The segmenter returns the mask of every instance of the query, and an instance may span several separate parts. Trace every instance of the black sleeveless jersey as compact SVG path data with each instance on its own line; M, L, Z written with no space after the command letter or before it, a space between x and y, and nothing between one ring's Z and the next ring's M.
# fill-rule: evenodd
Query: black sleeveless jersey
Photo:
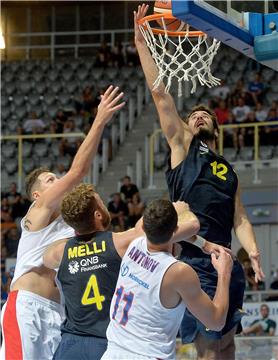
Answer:
M107 327L109 323L109 312L111 300L116 286L121 260L114 246L111 232L97 232L92 234L76 236L67 242L57 276L64 296L66 318L62 325L61 329L62 333L70 333L78 335L96 336L105 338Z
M183 200L189 204L190 208L198 218L200 222L200 229L199 234L209 241L231 248L231 232L233 225L235 196L238 185L238 179L232 167L223 157L216 154L210 150L206 144L194 137L191 143L187 157L176 167L172 170L170 163L166 174L166 178L169 190L171 201ZM182 241L181 243L183 249L182 256L199 257L206 256L200 249L193 245Z

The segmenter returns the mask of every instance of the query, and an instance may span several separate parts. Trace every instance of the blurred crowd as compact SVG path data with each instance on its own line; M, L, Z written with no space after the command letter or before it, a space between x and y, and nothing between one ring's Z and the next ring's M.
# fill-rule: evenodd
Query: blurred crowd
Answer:
M265 96L269 86L263 79L259 72L254 74L254 79L247 84L243 79L239 79L233 88L226 85L224 81L221 82L221 85L210 90L211 96L209 101L209 105L216 113L219 123L224 125L229 124L242 124L278 121L278 98L272 101L271 106L266 106L267 102ZM245 147L254 145L254 127L248 127L236 129L224 129L224 147L234 147L238 152ZM260 145L278 145L278 125L271 125L259 128Z

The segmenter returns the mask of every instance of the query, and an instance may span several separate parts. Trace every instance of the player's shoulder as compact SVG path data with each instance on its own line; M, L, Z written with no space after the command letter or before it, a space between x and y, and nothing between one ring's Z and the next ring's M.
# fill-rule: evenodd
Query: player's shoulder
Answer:
M171 278L173 281L178 283L178 282L182 281L184 282L186 280L191 281L193 276L195 276L195 272L191 266L181 261L177 261L171 265L168 269L167 272L167 276Z

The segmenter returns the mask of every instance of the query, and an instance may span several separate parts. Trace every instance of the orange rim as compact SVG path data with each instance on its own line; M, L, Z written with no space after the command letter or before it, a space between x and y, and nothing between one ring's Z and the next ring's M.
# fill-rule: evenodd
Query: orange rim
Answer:
M183 36L194 37L205 36L205 33L201 31L178 31L180 32L174 31L168 31L167 29L157 28L151 27L152 30L154 34L165 34L165 32L170 36ZM179 20L176 18L171 14L154 14L152 15L146 16L141 19L138 20L138 25L141 25L146 31L147 27L145 24L146 21L149 22L157 20L163 18L169 20L173 19L174 20Z

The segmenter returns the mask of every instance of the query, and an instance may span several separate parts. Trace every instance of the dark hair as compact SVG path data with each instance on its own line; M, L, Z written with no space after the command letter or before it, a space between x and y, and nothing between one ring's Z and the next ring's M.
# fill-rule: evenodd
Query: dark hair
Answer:
M65 195L62 201L61 206L61 214L65 222L80 234L89 233L94 231L95 224L94 219L94 214L96 210L100 210L98 204L95 198L96 192L94 186L90 184L80 184L71 191Z
M143 219L143 228L146 234L149 241L154 244L161 244L166 243L170 240L177 225L178 218L177 213L172 203L168 200L161 199L152 201L147 207L144 212Z
M125 175L123 179L127 179L127 180L131 181L131 177L127 175L126 176Z
M216 129L218 133L219 131L219 127L217 117L214 111L212 110L208 107L202 104L196 106L194 106L189 113L184 121L187 123L189 122L189 119L192 114L197 111L202 111L207 112L210 116L212 120L214 129Z
M38 179L39 175L46 172L50 172L49 168L45 167L41 167L34 170L29 174L27 176L25 180L25 187L27 196L30 201L33 201L32 194L33 190L35 185L38 185L39 180Z

